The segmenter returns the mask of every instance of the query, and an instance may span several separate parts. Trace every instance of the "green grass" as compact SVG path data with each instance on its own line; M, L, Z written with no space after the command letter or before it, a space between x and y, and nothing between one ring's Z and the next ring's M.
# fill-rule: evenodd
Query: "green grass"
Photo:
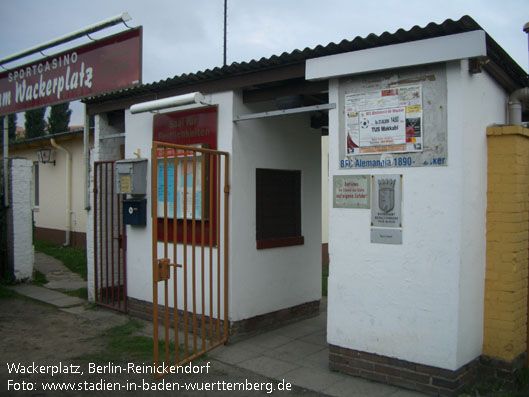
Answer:
M462 397L472 397L476 396L489 397L524 397L529 396L529 369L526 367L517 371L516 380L516 384L512 385L506 383L502 381L486 378L480 379L472 386L466 389L464 393L459 396Z
M9 289L4 285L0 284L0 299L4 299L13 298L16 296L16 293L13 291Z
M64 291L65 294L76 297L86 300L88 299L88 292L87 288L79 288L79 289L67 291Z
M103 339L106 343L106 347L98 354L78 358L95 362L116 362L130 360L152 360L153 356L153 338L136 334L144 327L138 320L130 319L125 324L111 328L102 333L99 337ZM159 351L163 353L165 344L159 341ZM175 347L174 343L170 342L169 347L170 351L174 351Z
M49 255L61 261L71 271L80 275L85 281L87 278L87 269L86 250L81 248L73 247L62 247L61 245L40 240L34 240L34 243L36 251Z
M45 274L37 270L34 270L33 275L33 279L31 282L32 284L41 286L47 283L48 281Z

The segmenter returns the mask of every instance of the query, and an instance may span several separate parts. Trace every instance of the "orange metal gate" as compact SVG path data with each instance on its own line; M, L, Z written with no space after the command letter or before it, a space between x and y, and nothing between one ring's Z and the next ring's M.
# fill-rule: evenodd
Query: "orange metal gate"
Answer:
M194 147L154 142L152 156L152 201L153 299L153 318L154 360L157 370L156 377L164 376L167 371L159 371L159 368L183 365L222 344L228 340L228 227L229 163L228 153Z
M126 245L125 228L122 222L121 210L122 206L122 195L116 194L114 186L114 161L101 161L94 163L94 262L95 288L95 302L100 305L124 312L127 311L126 257Z

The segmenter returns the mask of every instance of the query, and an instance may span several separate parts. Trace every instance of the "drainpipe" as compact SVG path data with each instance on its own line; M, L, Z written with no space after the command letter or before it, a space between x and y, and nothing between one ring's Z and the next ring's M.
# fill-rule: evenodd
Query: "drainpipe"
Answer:
M509 113L509 125L522 125L522 103L526 103L529 102L529 87L525 87L515 91L510 94L508 103Z
M90 206L89 187L90 179L89 181L90 174L89 137L89 129L90 125L89 120L89 116L87 113L86 104L84 104L84 120L83 143L83 152L84 190L84 206L86 211L90 211Z
M510 94L509 99L508 105L509 111L509 121L508 119L510 125L522 125L522 103L526 103L529 102L529 87L525 87L520 89L519 89ZM524 25L523 29L525 33L529 34L529 22Z
M9 152L8 154L9 149L8 138L8 114L4 115L3 128L3 163L4 185L4 206L7 207L9 206L9 174L8 167L9 165L8 160Z
M65 241L64 246L70 246L71 238L71 220L72 216L71 209L71 155L69 151L56 143L54 138L51 138L50 141L51 145L55 148L62 151L66 154L66 204L66 237Z

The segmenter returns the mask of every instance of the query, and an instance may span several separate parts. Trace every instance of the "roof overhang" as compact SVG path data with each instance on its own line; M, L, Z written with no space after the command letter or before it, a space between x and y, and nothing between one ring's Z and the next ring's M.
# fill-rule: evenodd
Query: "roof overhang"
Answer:
M9 150L17 150L35 148L42 147L48 145L52 138L59 142L63 142L77 139L82 141L83 137L83 129L79 129L77 130L60 133L40 136L39 137L31 138L13 142L9 144ZM93 134L92 132L89 133Z
M373 72L412 66L457 60L460 59L487 56L486 34L482 29L469 32L379 47L306 60L306 80L313 80L325 79L357 74Z

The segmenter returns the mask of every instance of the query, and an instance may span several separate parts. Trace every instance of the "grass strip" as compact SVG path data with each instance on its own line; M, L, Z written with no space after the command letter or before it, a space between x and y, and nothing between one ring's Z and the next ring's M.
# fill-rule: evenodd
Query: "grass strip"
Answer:
M49 242L35 239L34 243L36 251L49 255L59 260L71 271L80 275L85 280L87 280L87 267L86 250L78 247L64 247L59 244Z

